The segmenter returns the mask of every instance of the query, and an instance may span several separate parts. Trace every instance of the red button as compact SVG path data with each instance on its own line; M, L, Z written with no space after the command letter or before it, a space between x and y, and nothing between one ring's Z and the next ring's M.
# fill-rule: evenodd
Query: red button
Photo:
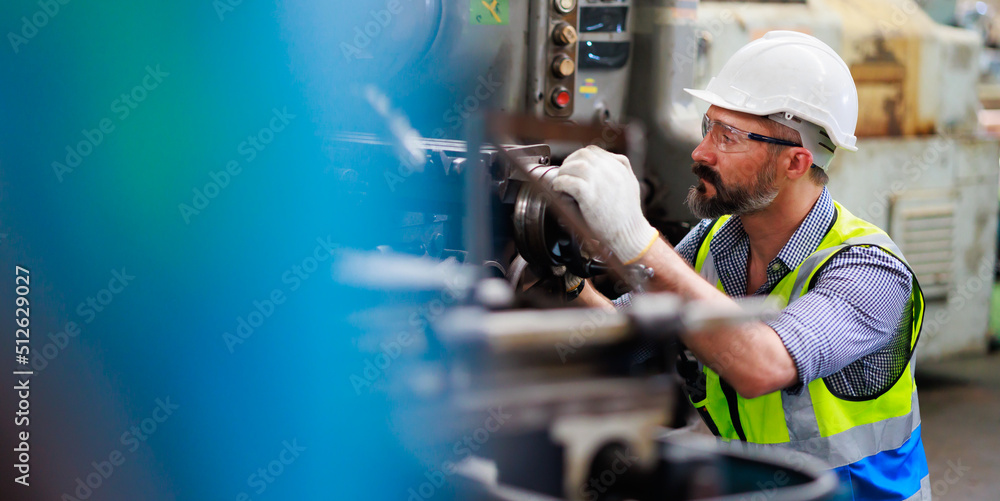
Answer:
M565 108L570 103L571 97L569 91L564 88L557 88L552 95L552 101L554 105L560 108Z

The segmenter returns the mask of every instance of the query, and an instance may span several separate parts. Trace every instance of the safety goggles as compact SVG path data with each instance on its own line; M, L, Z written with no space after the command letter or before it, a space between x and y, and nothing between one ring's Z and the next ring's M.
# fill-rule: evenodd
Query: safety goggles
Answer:
M745 131L718 121L710 120L707 114L703 116L702 127L703 138L712 135L712 140L718 149L723 152L732 153L743 152L749 149L749 140L785 146L801 147L801 144Z

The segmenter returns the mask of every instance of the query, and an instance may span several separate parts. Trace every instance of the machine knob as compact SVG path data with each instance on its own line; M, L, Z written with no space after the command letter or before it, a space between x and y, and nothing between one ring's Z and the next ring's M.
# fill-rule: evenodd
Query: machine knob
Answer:
M552 62L552 73L558 78L564 78L572 75L575 71L575 62L566 55L557 55Z
M576 42L578 38L575 28L569 24L564 22L558 23L553 31L553 40L555 44L562 46L570 45Z
M576 0L553 0L554 8L559 12L564 14L568 13L573 10L576 5Z

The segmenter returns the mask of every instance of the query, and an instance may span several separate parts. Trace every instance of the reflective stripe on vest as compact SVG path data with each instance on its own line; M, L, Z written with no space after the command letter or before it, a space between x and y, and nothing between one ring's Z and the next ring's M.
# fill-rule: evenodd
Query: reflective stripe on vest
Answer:
M834 467L849 470L853 464L884 452L900 449L912 439L920 449L911 460L923 463L911 470L927 472L919 435L920 416L912 365L908 362L897 381L880 394L862 398L834 395L822 378L810 382L796 395L778 391L752 399L726 397L725 384L711 368L703 366L706 384L706 399L693 403L710 415L721 439L735 442L748 449L772 449L777 446L791 449L818 457ZM870 246L882 249L908 266L900 250L882 230L854 216L834 201L836 211L835 220L815 251L773 287L768 295L782 307L791 304L811 289L820 271L836 254L854 246ZM701 276L724 292L711 250L712 240L729 217L724 215L711 226L697 253L695 267ZM914 349L922 324L924 305L923 296L914 274L911 295L910 351ZM895 499L929 496L929 484L924 474L908 481L895 495ZM875 479L857 478L858 472L851 472L852 477L861 489L866 482L879 482ZM735 347L729 355L738 358Z

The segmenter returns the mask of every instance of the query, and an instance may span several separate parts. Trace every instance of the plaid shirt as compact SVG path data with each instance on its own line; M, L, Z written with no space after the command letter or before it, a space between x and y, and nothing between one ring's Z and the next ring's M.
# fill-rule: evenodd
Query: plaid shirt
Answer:
M822 270L813 288L767 324L779 335L796 364L801 385L816 379L836 375L831 381L844 393L863 395L878 391L899 374L894 365L881 362L887 358L886 350L896 351L909 348L898 342L902 324L909 320L907 315L912 284L910 272L903 263L881 250L867 247L852 247L832 258ZM753 295L765 295L789 272L798 266L815 251L834 219L836 212L829 190L825 189L803 222L767 268L767 280ZM725 293L734 298L745 297L749 251L749 240L739 216L733 216L718 230L711 243L711 249ZM715 221L703 220L677 245L676 250L688 263L694 265L699 243ZM631 303L627 295L614 302L621 308Z

